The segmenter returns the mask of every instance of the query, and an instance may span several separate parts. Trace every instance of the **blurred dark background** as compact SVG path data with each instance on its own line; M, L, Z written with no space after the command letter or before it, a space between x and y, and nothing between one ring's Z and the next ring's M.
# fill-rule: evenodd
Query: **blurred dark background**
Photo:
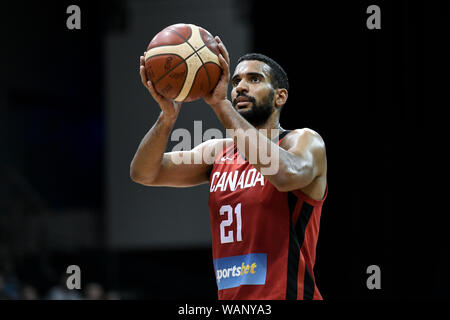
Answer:
M323 209L315 272L318 286L325 299L448 299L450 295L450 255L446 224L445 117L442 112L449 107L450 7L443 1L380 1L320 2L210 1L114 1L9 2L3 11L3 69L0 90L0 297L10 299L49 298L69 265L79 265L82 272L82 289L75 298L100 297L114 299L194 299L215 300L217 296L212 262L206 185L188 189L144 188L129 180L129 164L140 141L156 119L159 109L141 86L138 74L138 59L153 36L167 25L179 22L198 24L221 37L230 52L233 70L237 57L249 51L264 53L279 62L288 73L291 87L288 103L281 116L281 127L289 129L309 127L321 134L327 146L329 193ZM207 105L198 102L184 105L176 127L194 130L193 122L202 120L203 128L223 128ZM370 30L366 28L367 8L371 3L381 7L381 30ZM68 30L66 7L75 3L81 8L81 30ZM366 268L374 264L381 267L381 290L368 290Z

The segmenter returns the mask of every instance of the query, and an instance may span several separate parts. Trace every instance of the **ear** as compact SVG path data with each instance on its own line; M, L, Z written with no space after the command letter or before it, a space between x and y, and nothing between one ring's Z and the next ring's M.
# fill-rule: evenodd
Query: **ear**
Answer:
M275 92L275 105L277 108L281 108L286 102L288 97L288 92L286 89L282 88L280 89L276 89Z

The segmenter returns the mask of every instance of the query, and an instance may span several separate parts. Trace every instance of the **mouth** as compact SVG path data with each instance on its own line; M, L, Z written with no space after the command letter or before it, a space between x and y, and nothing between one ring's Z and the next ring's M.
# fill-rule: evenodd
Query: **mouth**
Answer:
M234 106L238 109L236 110L244 109L249 107L253 101L252 99L247 97L242 96L238 96L234 101Z
M240 101L242 102L238 102L236 105L238 110L243 109L244 109L250 106L251 102L249 101Z

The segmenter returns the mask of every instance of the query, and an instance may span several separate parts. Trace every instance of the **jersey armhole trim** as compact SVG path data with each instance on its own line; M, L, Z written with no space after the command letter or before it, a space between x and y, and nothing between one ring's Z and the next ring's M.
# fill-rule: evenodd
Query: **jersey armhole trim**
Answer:
M328 192L328 183L327 181L325 192L323 198L320 200L316 200L310 197L304 193L299 189L290 191L291 192L295 194L295 195L311 205L316 206L322 205L327 196Z

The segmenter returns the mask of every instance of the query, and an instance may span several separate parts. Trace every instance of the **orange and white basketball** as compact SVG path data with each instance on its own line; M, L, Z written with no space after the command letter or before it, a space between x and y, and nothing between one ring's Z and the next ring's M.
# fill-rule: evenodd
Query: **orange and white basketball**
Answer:
M219 51L216 40L208 31L201 27L191 24L176 24L167 27L160 32L152 39L147 48L145 56L145 68L147 77L152 83L157 92L163 96L178 102L189 102L197 100L203 97L212 91L219 81L222 71L218 57Z

